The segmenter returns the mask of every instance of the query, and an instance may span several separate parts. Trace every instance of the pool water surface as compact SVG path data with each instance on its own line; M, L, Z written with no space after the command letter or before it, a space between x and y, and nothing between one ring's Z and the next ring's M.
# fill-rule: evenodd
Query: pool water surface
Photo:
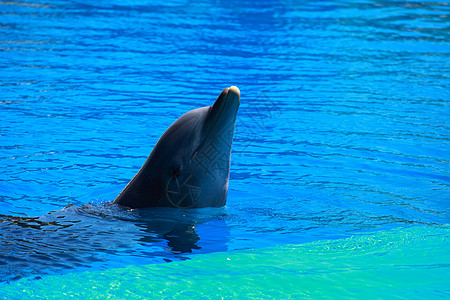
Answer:
M45 2L0 2L0 288L8 298L32 297L33 285L50 285L57 278L76 288L77 273L95 282L97 274L105 274L103 291L110 289L119 273L131 272L135 278L153 278L167 287L167 298L174 294L171 284L181 279L172 273L184 274L198 261L197 276L188 284L182 283L176 288L187 291L216 271L213 266L231 257L241 259L242 270L235 265L218 273L237 293L224 292L224 297L247 296L263 298L265 284L278 272L288 285L306 271L314 287L303 293L305 286L280 288L280 294L266 293L274 297L298 296L315 297L323 285L333 285L322 296L332 297L344 281L352 280L351 274L335 275L346 266L348 255L354 263L348 268L358 270L358 261L366 266L358 280L377 290L387 285L385 274L401 273L405 265L418 289L411 289L404 277L390 280L391 292L402 297L449 297L449 288L443 280L449 276L450 253L429 250L432 243L441 249L449 248L448 227L450 216L450 29L450 6L447 2L361 1L130 1L87 2L58 0ZM233 142L227 207L186 210L164 208L127 211L111 203L146 160L157 140L176 119L191 109L211 105L224 88L236 84L242 93ZM254 292L241 290L230 281L233 275L251 278L261 273ZM117 297L149 295L138 289L139 279L135 279L136 289L128 282ZM245 272L245 258L254 257L269 271ZM350 250L353 241L383 240L362 248L369 256ZM316 270L300 263L309 247L313 253L306 260L320 264ZM213 280L200 291L205 295L215 293ZM329 262L326 281L315 281ZM372 291L362 289L353 293L349 287L348 298ZM435 280L418 286L419 279L429 276ZM334 242L343 252L327 251ZM375 268L384 253L383 267ZM405 241L396 249L395 241ZM412 249L420 264L409 253ZM72 294L85 297L95 294Z

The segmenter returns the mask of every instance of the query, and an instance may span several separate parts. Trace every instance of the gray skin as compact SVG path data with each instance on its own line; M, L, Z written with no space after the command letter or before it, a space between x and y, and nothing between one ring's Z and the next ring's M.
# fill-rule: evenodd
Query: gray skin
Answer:
M237 87L233 86L223 90L213 105L192 110L183 115L170 126L158 141L153 150L140 170L113 202L120 205L131 208L160 207L194 208L209 207L220 207L225 205L227 197L230 166L230 156L236 116L240 102L240 92Z

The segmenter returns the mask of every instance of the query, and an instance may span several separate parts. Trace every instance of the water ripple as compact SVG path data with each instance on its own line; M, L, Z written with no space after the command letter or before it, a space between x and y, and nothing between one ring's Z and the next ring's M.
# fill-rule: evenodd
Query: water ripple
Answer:
M269 246L333 238L410 224L447 224L450 219L448 200L450 193L450 89L449 4L444 2L364 1L319 2L315 1L185 1L158 3L134 2L82 3L59 0L51 3L0 1L0 115L2 122L0 132L0 264L10 266L1 275L7 279L56 270L98 268L187 259L190 254ZM228 205L225 211L208 218L200 210L186 217L170 213L161 215L119 211L98 203L111 201L138 170L165 129L186 111L211 104L223 87L238 85L243 95L233 145ZM77 206L64 209L70 203Z

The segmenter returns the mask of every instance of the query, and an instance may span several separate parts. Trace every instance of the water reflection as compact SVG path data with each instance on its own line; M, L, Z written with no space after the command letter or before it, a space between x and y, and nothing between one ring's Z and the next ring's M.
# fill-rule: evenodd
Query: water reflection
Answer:
M129 264L142 264L166 262L188 259L190 253L203 253L227 250L228 232L227 226L221 217L224 213L224 209L201 209L188 211L167 208L142 210L127 210L109 203L101 205L69 206L61 210L52 212L40 217L24 217L0 215L0 263L2 267L0 273L3 280L14 280L24 276L48 274L76 268L81 269L90 268L98 269L123 266ZM200 243L202 238L195 228L205 222L214 222L214 233L205 233L207 240L214 236L212 243Z
M57 1L47 8L0 1L0 48L4 54L0 60L1 110L0 213L6 215L40 215L69 203L80 205L35 218L0 217L0 274L7 278L74 268L98 268L186 259L192 254L231 249L255 248L338 237L346 234L388 229L399 225L449 223L449 128L448 124L449 24L448 3L387 1L211 1L150 3L127 1L89 4L70 1ZM240 85L243 97L234 140L227 216L200 211L184 216L184 212L148 211L120 211L113 207L79 206L94 199L112 200L142 165L157 140L169 125L184 112L209 103L226 82Z

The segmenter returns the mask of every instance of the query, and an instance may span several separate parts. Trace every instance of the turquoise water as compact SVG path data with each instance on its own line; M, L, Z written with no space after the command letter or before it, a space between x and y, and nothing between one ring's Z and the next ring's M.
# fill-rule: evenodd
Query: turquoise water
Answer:
M40 292L59 296L64 292L95 297L94 283L103 292L145 297L157 283L157 297L183 296L182 291L218 296L215 276L219 276L224 297L303 296L309 297L362 296L383 297L383 291L395 298L448 297L448 237L450 186L450 83L449 3L443 2L347 1L231 1L169 2L111 1L91 4L74 1L23 2L0 2L0 262L1 288L9 298L21 298L24 285L29 295ZM165 129L187 110L212 104L223 88L235 84L241 89L241 103L234 136L228 201L226 208L188 210L166 209L124 211L110 203L138 170ZM119 286L116 277L127 278L126 272L134 278ZM218 267L228 257L232 265ZM286 285L275 285L274 279L281 279Z
M1 298L31 299L68 297L78 299L127 299L158 298L181 299L215 299L322 298L407 299L449 298L450 290L447 278L450 274L449 247L450 229L446 227L419 227L381 232L374 235L367 235L331 241L323 241L287 246L201 255L188 261L142 266L131 266L103 271L69 274L61 276L49 276L42 279L29 281L22 279L4 287Z

